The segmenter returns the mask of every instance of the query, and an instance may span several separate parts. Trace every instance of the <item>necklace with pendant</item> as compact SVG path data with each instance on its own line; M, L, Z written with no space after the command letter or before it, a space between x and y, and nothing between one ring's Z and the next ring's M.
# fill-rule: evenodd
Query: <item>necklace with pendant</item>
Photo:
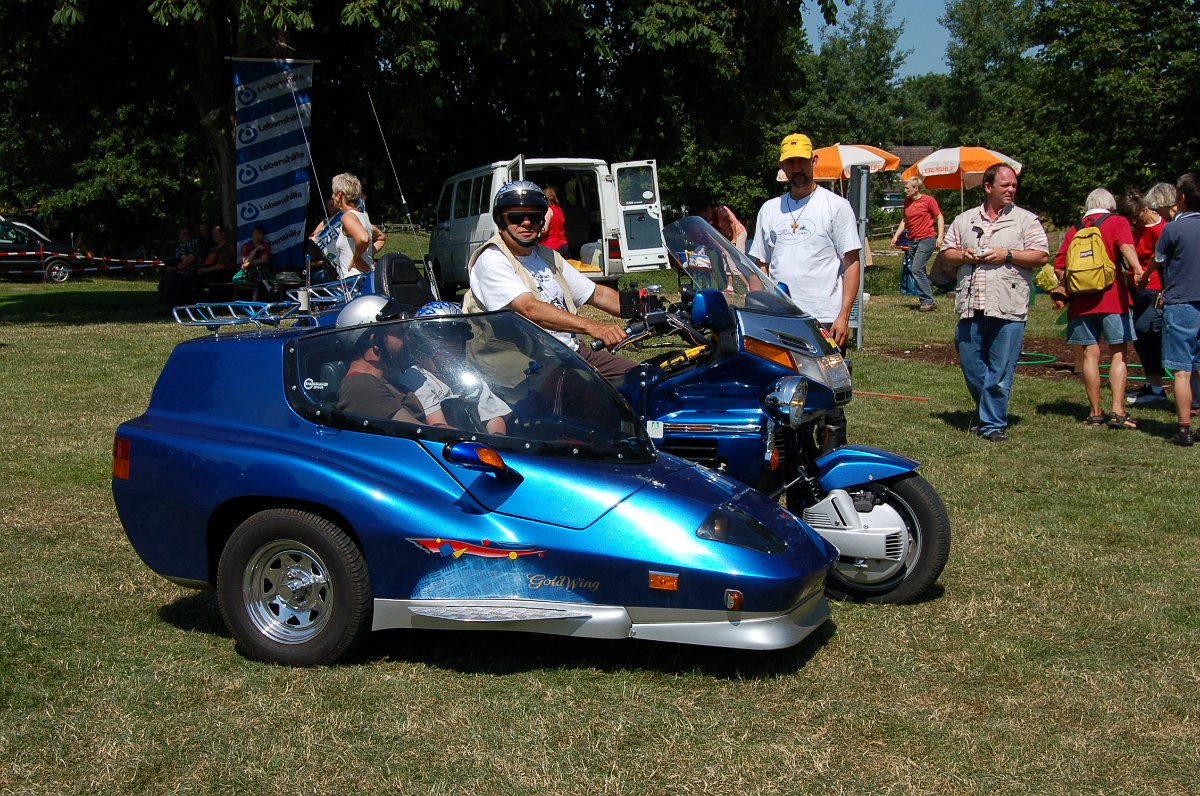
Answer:
M808 204L808 200L811 199L811 193L796 210L799 212L792 212L790 206L785 208L792 219L791 228L794 234L799 228L799 221L803 216ZM794 202L798 202L802 200L793 200L788 193L786 197L788 201L789 205Z

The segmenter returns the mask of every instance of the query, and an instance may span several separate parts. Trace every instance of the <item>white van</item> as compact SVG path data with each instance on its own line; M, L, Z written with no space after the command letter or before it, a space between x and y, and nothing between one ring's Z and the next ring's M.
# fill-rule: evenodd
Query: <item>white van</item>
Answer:
M444 182L438 203L436 224L431 235L427 262L447 297L453 294L455 289L468 284L467 261L472 251L496 233L491 207L495 194L505 182L521 178L556 188L564 218L570 256L582 273L596 281L615 282L623 273L666 268L668 259L663 239L662 218L655 161L647 160L609 164L601 160L573 158L517 158L508 162L497 162L455 175Z

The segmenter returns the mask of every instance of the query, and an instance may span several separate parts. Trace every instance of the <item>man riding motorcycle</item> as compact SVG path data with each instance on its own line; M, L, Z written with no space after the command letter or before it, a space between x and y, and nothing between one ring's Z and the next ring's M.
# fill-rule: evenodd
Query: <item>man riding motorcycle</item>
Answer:
M575 334L587 334L612 347L626 336L622 324L594 321L578 315L578 306L589 304L620 318L620 295L612 288L594 283L566 264L558 253L538 243L549 204L541 188L528 180L510 181L502 186L493 201L493 216L499 232L472 253L468 263L470 288L463 300L463 310L473 312L512 309L543 328L578 353L596 370L613 384L619 385L634 363L629 359L579 345Z

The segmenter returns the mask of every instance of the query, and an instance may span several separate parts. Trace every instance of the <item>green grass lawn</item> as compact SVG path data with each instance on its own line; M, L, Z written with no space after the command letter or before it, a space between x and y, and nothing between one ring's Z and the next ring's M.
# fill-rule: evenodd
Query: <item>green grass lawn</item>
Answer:
M832 621L798 648L774 653L748 653L631 641L605 642L527 635L400 632L376 634L358 659L334 668L292 670L246 661L223 628L213 596L176 587L149 572L127 544L111 503L109 472L113 428L140 412L172 344L195 334L155 315L153 283L98 280L57 285L0 283L0 406L3 413L0 555L0 794L349 793L1179 794L1194 793L1200 764L1200 528L1196 492L1200 450L1164 445L1173 420L1168 407L1140 411L1144 432L1085 428L1082 386L1018 373L1012 404L1012 442L997 446L966 435L971 408L958 368L890 358L883 353L908 343L949 342L954 321L948 307L918 315L882 265L868 275L867 345L853 355L856 389L928 399L856 398L848 408L851 438L917 457L953 517L954 548L936 594L921 604L899 607L834 604ZM1034 308L1029 334L1050 337L1060 328L1044 297Z

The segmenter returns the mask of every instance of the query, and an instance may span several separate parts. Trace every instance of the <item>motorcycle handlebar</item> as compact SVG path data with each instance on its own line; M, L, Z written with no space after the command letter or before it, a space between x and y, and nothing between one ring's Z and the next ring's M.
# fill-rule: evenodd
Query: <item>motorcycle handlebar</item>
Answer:
M629 322L625 328L626 338L612 348L614 352L634 339L645 334L647 326L643 320ZM600 351L606 347L602 340L597 339L593 339L590 344L591 350L596 351Z

